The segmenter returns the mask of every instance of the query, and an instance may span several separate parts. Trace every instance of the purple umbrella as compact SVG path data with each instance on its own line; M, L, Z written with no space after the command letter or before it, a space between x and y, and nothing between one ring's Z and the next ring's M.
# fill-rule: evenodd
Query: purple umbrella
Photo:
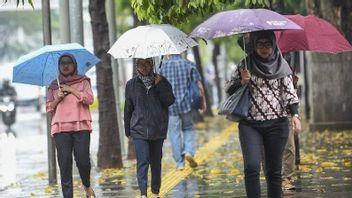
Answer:
M240 9L236 10L226 11L215 14L199 25L191 32L190 36L203 38L208 40L214 38L228 36L236 34L258 31L265 30L275 30L298 29L302 29L302 28L284 16L270 10L264 9Z

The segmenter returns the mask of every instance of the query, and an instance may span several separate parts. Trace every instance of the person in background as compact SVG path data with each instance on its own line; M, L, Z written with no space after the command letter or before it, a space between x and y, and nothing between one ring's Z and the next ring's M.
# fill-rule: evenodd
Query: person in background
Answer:
M10 85L10 81L6 79L7 80L4 80L2 84L2 88L0 90L0 101L5 108L0 109L0 116L2 117L2 121L7 127L6 132L7 134L11 134L15 137L17 137L17 136L16 132L10 127L16 122L17 102L17 93L14 87Z
M125 98L124 119L125 127L125 134L128 138L132 138L134 143L137 162L137 177L140 193L142 198L146 198L147 196L148 170L150 165L151 171L151 190L153 194L152 197L155 198L159 197L159 193L161 184L161 171L162 149L165 138L166 140L168 125L168 108L175 100L170 83L162 76L153 72L154 63L151 57L146 59L136 59L136 67L137 75L126 83Z
M52 114L51 129L51 133L54 139L57 151L58 162L60 170L62 191L64 198L73 198L72 167L72 154L74 155L76 163L84 188L87 197L96 197L90 183L90 173L91 169L90 156L90 134L92 131L92 120L89 107L93 102L93 95L89 77L77 75L77 65L75 57L70 54L63 54L58 61L58 68L60 73L58 79L59 83L55 80L49 85L46 106L46 110Z
M295 135L299 135L299 131L295 130L293 126L292 125L292 118L293 117L289 116L289 120L291 121L289 127L289 133L287 142L283 153L282 170L282 189L285 190L293 190L296 188L294 184L294 180L296 169L296 148L297 150L295 143ZM297 90L297 86L298 78L295 74L294 69L293 70L291 66L293 81L293 85L295 90ZM283 54L284 59L289 63L291 62L291 57L289 53L284 53L286 54Z
M295 130L299 131L301 126L298 114L298 98L294 89L292 79L292 72L287 62L283 59L282 55L277 46L275 35L272 31L259 31L250 34L250 45L252 45L252 52L248 53L247 57L236 69L232 77L226 92L231 95L239 88L243 85L248 84L250 91L250 101L248 117L239 122L239 136L244 163L245 185L248 198L261 198L261 190L259 177L260 173L261 156L264 148L265 172L267 187L267 194L269 198L279 198L282 196L281 183L282 156L289 132L288 114L292 116L292 125Z
M0 96L4 96L7 95L12 97L16 97L17 95L17 93L14 87L10 85L10 81L8 80L4 80L2 84L2 88L0 90Z
M202 84L200 75L196 68L195 64L183 58L178 53L173 55L168 55L167 60L162 63L160 70L160 74L166 77L172 86L172 90L176 98L175 103L169 107L169 130L168 132L172 148L173 157L176 163L177 170L183 170L185 166L185 160L187 160L192 168L194 168L198 165L194 158L195 150L195 136L193 126L191 100L189 90L190 81L192 80L196 81L202 98L200 108L201 113L205 112L207 107L206 105L204 89Z

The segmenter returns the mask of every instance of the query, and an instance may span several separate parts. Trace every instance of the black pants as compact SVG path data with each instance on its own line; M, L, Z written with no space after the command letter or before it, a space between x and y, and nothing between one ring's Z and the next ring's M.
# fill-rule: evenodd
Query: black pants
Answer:
M54 139L56 144L58 161L61 177L61 182L62 190L64 198L72 198L73 196L72 168L72 152L74 155L75 159L83 185L86 187L90 187L90 171L91 169L89 147L90 145L90 132L86 131L82 131L78 132L68 132L58 133L54 135Z
M268 198L281 198L281 183L282 155L288 136L289 126L287 118L280 118L267 121L241 121L239 125L239 136L244 162L245 184L247 196L249 198L260 198L261 193L260 186L260 181L259 177L260 173L260 164L262 159L261 155L264 147L265 172L267 183Z
M138 185L142 196L143 195L147 195L148 171L150 164L151 170L151 177L152 175L151 183L151 187L152 193L159 194L161 183L161 171L162 149L164 140L162 139L158 140L154 140L134 139L135 150L136 154L137 162L137 173Z

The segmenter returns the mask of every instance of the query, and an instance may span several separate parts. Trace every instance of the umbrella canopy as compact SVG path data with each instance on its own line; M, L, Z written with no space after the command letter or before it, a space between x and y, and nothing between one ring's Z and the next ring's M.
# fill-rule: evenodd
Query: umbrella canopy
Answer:
M153 57L170 54L179 54L191 47L198 45L193 39L189 37L183 32L175 27L168 24L162 24L158 25L154 24L153 25L139 26L135 28L129 30L122 34L114 44L108 52L115 58L146 58Z
M297 15L287 15L288 18L298 24L304 29L300 30L289 30L281 32L276 33L277 38L279 47L282 52L287 52L304 50L321 52L336 53L341 52L352 51L352 47L350 43L340 34L334 26L325 20L312 15L307 16Z
M77 68L78 74L83 75L91 68L100 61L96 56L80 45L76 43L69 43L71 44L48 45L41 48L20 58L15 65L13 71L13 82L29 84L42 86L49 85L53 80L57 79L59 73L58 68L58 61L59 57L63 54L68 53L72 54L75 58L77 62Z
M206 39L210 39L220 37L228 36L236 34L251 32L265 30L275 30L298 29L302 29L298 25L293 22L282 15L267 9L240 9L236 10L226 11L215 14L199 25L191 32L190 37L198 37Z

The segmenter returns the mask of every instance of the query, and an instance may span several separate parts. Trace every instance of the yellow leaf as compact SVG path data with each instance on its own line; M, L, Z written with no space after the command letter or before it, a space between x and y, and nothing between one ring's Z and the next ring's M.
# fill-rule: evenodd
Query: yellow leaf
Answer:
M342 164L344 164L344 166L348 167L352 167L352 162L350 161L346 161Z
M310 172L312 170L311 167L310 167L306 165L300 165L299 168L300 171L303 172Z
M333 162L322 162L320 166L324 168L329 167L337 167L337 164Z
M241 173L242 172L238 169L231 169L230 172L231 175L237 175Z
M46 177L46 173L42 171L40 171L33 175L34 178L39 179L45 179Z
M220 174L222 171L219 169L212 169L210 172L211 175L216 174Z
M323 171L324 170L320 167L315 171L318 173L322 173Z
M48 194L54 193L53 192L53 191L52 187L47 185L47 186L44 187L44 192Z

